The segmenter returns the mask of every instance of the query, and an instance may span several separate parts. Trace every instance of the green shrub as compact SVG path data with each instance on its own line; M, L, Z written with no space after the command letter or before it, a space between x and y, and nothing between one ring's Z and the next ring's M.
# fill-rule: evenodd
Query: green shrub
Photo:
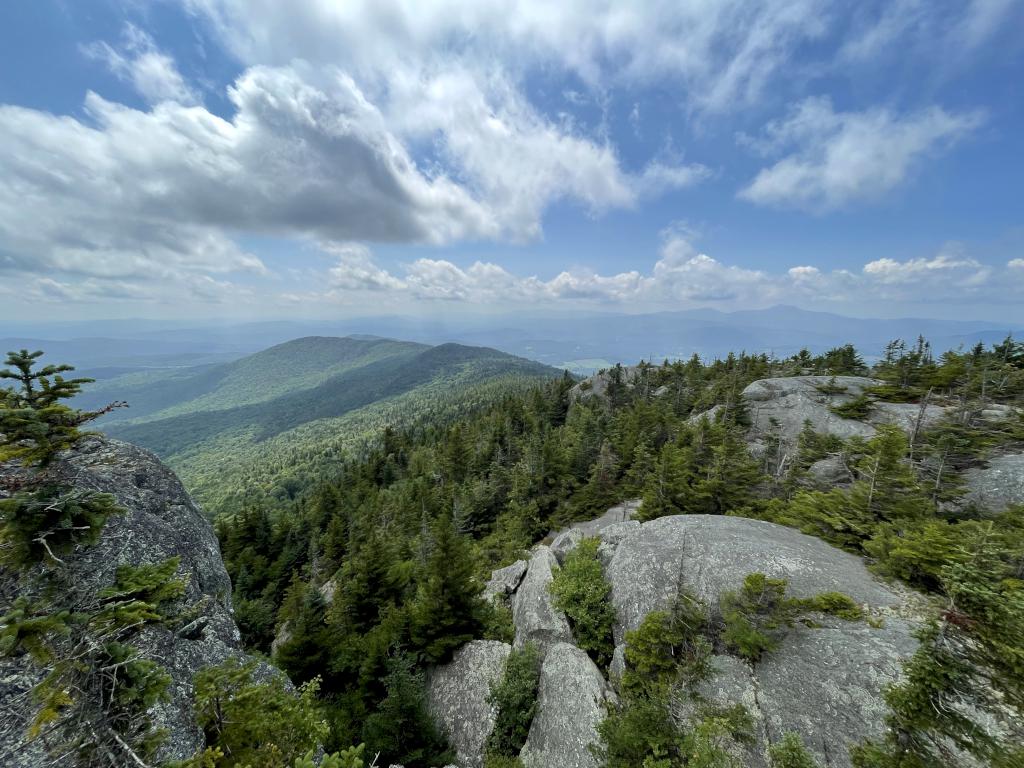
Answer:
M316 702L319 681L312 681L301 687L298 696L290 689L282 676L275 675L260 683L253 678L257 662L244 663L237 658L232 658L220 665L201 670L195 678L195 710L198 723L203 728L209 748L205 756L214 758L210 768L257 766L261 768L287 768L328 736L328 729ZM204 762L193 762L194 767L204 766Z
M829 409L832 413L843 418L857 420L863 420L869 416L874 402L865 394L860 394L849 401L845 403L829 407Z
M173 578L180 564L180 557L173 557L156 564L145 564L138 566L122 566L117 569L114 585L99 590L98 596L102 602L102 606L92 621L97 629L109 630L140 626L145 623L165 621L167 616L164 604L179 599L184 593L186 584L184 580Z
M522 648L511 652L506 662L502 678L491 690L488 700L497 712L495 723L486 745L487 756L495 761L513 758L518 755L527 737L536 709L541 658L534 644L527 644Z
M499 598L487 602L481 611L483 626L482 635L483 639L494 640L511 644L514 640L515 630L512 611L506 599Z
M0 389L0 461L19 459L23 464L46 467L60 451L74 445L81 437L78 427L117 407L123 407L125 403L114 403L97 412L84 412L72 409L60 402L78 395L82 385L94 381L88 378L64 379L61 374L75 369L69 365L48 365L38 370L33 370L37 360L43 355L42 351L30 352L24 349L19 352L9 352L5 364L12 368L0 370L0 380L7 379L17 382L18 387Z
M705 713L701 718L692 724L683 742L682 750L687 768L744 768L740 747L745 744L751 743L753 739L753 720L743 705L734 706Z
M794 732L786 732L780 741L769 746L769 757L771 768L819 768L818 763L808 751L799 735Z
M806 610L829 614L848 621L857 621L864 618L864 612L861 606L847 595L834 591L821 593L809 599L799 601L799 605Z
M849 389L845 386L839 385L835 376L833 376L824 384L815 385L815 389L824 394L830 395L846 393Z
M671 611L655 611L648 614L637 629L626 633L626 645L625 652L626 670L623 674L620 686L628 695L641 695L652 690L664 689L681 678L683 682L694 682L704 678L710 671L709 660L711 653L711 646L704 634L709 626L705 605L684 592L677 599Z
M647 768L675 766L681 754L683 738L671 717L666 690L644 695L627 697L618 708L613 708L597 727L601 743L594 749L606 768L636 768L641 765Z
M24 567L40 562L61 563L61 558L80 544L91 545L97 541L109 516L123 511L115 505L114 496L84 490L46 487L33 491L23 491L0 501L0 558L5 565L17 568Z
M422 674L415 671L410 659L403 654L388 659L387 666L388 671L384 683L386 695L378 708L364 722L363 739L371 753L380 753L384 763L399 763L410 768L444 765L453 761L454 756L428 714Z
M740 591L723 593L720 600L723 628L721 639L729 650L752 662L756 662L765 654L775 649L791 625L802 613L811 612L827 613L851 621L863 619L863 610L847 595L837 592L824 592L809 598L790 598L786 596L787 580L769 578L760 572L746 575Z
M760 573L752 573L746 577L739 592L726 592L721 596L720 605L724 627L722 639L729 650L750 661L757 661L767 652L774 650L784 629L792 620L791 612L784 598L787 583L785 579L771 579Z
M365 762L363 758L366 745L360 744L332 754L325 755L318 763L315 759L315 752L311 751L301 758L296 759L293 768L364 768Z
M579 647L588 653L599 667L605 667L610 663L614 645L612 632L615 616L610 599L611 586L605 576L597 552L600 541L596 538L586 538L566 556L563 567L557 571L549 587L552 594L555 607L565 612L572 625L574 639Z

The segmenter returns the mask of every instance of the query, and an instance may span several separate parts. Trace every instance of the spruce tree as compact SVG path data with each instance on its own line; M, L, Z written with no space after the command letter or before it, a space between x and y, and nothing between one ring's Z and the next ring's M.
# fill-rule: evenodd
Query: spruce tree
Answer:
M24 349L19 352L9 352L5 364L12 367L0 370L0 378L17 382L16 387L0 390L0 461L16 458L27 464L35 464L45 468L58 452L73 445L80 437L78 427L116 407L122 407L124 403L114 403L100 411L84 412L72 409L61 402L77 395L83 385L94 380L86 378L65 379L61 374L75 369L69 365L50 365L34 370L37 360L43 355L42 351L30 352Z
M484 587L476 578L472 547L469 541L457 532L450 517L442 514L433 527L434 546L422 576L412 609L411 628L412 641L426 662L436 663L448 658L453 651L473 638L482 627L482 604L480 597Z

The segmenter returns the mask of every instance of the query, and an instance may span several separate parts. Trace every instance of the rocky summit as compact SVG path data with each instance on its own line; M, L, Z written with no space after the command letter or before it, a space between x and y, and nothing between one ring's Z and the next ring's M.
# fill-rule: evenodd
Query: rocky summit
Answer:
M767 749L789 732L797 732L824 767L850 767L847 746L882 734L886 709L881 692L899 677L902 663L914 652L918 597L885 584L869 573L861 559L797 531L770 523L733 517L690 515L665 517L649 522L623 521L596 529L615 612L616 652L610 670L602 671L574 643L566 616L552 606L546 587L557 564L553 549L567 555L583 538L575 528L558 536L552 546L536 546L529 559L494 573L490 593L503 596L511 588L517 644L538 639L543 655L537 708L521 758L526 766L599 766L591 748L597 744L596 724L603 717L621 674L626 632L637 628L649 612L668 608L681 586L714 608L722 592L740 588L746 573L757 572L787 580L793 597L809 597L825 591L842 591L862 607L871 621L850 622L823 615L794 627L777 650L755 664L721 652L712 657L713 673L700 687L705 700L724 706L744 703L756 723L756 739L742 755L746 766L768 766ZM492 661L469 664L467 660L500 658L508 647L477 641L458 654L455 661L429 677L431 711L460 748L460 758L466 766L482 766L487 713L468 717L493 681ZM525 569L525 577L514 587L507 575Z

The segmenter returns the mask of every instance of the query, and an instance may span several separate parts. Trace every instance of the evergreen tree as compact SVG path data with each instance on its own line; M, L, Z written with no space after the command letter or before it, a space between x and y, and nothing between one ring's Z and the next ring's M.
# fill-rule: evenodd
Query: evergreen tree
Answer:
M434 546L422 577L411 611L411 640L427 662L434 663L447 659L454 650L473 638L483 625L481 594L484 586L476 579L474 559L470 542L456 531L451 518L442 515L433 528Z
M452 762L454 758L427 713L422 676L415 672L411 659L404 655L396 655L388 663L389 670L385 683L387 694L378 711L368 717L363 732L363 739L370 753L380 753L384 764L399 763L410 768L427 768Z
M27 464L36 464L43 467L50 463L58 452L72 445L81 437L77 427L124 403L115 403L100 411L87 413L72 409L60 401L72 398L81 391L81 386L94 380L85 378L65 379L61 374L75 369L69 365L49 365L33 370L43 351L30 352L24 349L19 352L9 352L5 364L12 367L0 370L0 378L15 381L18 387L0 390L0 461L16 458Z

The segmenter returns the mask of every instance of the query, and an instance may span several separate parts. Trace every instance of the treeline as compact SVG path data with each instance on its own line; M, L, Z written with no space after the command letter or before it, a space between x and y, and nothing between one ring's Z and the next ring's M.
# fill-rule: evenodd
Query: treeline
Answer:
M964 735L967 726L935 702L996 685L1002 701L1018 707L1024 678L1023 628L1024 523L1019 509L985 520L947 502L958 495L957 473L997 445L1024 444L1024 419L1010 409L998 421L985 417L994 405L1019 405L1024 394L1024 345L1009 339L1000 344L934 355L923 340L912 346L894 342L873 369L848 345L817 356L804 352L783 361L742 353L706 364L698 359L603 372L592 389L567 377L504 397L452 422L385 431L376 447L321 477L292 503L250 506L216 524L234 587L238 621L249 646L268 652L276 633L275 658L298 683L320 676L319 695L331 722L330 749L365 742L368 753L409 766L443 764L445 746L426 716L421 672L472 637L510 638L510 616L478 599L488 571L521 557L523 549L572 520L592 517L625 498L643 497L642 517L689 513L734 514L783 522L874 559L879 569L941 596L948 606L928 629L908 687L892 695L894 741L873 745L858 757L870 766L938 766L951 742L988 756L996 747ZM832 376L871 374L881 381L858 406L866 412L879 400L952 405L943 424L910 440L898 429L881 427L873 440L844 442L806 428L794 459L780 470L769 457L752 458L746 445L748 415L740 393L754 379L801 374ZM852 475L849 486L820 492L809 487L806 469L825 455L840 456ZM964 635L956 650L936 646L958 632ZM941 676L955 664L959 676L953 684ZM899 762L908 754L925 762Z

